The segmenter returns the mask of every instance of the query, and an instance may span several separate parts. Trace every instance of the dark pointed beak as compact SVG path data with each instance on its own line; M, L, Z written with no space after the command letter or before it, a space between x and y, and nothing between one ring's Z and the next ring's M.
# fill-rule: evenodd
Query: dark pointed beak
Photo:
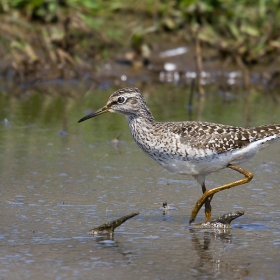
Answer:
M91 113L82 118L78 121L78 123L82 122L86 120L97 116L103 114L110 111L109 110L107 107L104 107L98 110L93 113Z

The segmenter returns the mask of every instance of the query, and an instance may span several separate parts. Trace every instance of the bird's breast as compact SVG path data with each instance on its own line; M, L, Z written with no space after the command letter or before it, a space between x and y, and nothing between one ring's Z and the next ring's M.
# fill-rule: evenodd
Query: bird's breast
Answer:
M168 170L180 174L187 174L192 175L201 174L207 166L207 171L204 173L210 173L216 171L216 167L210 167L209 162L213 161L217 155L208 149L195 148L190 144L180 142L180 137L172 132L162 131L156 127L150 127L145 124L134 123L130 125L130 130L133 137L138 146L148 155L158 163ZM220 164L224 167L224 163Z

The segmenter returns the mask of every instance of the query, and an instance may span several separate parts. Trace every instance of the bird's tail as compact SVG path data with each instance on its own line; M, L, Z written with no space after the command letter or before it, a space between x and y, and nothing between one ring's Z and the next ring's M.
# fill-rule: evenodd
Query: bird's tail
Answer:
M280 124L275 124L271 125L266 125L255 127L250 128L249 131L250 133L252 138L251 139L252 142L256 141L261 140L261 149L266 147L276 141L280 140Z

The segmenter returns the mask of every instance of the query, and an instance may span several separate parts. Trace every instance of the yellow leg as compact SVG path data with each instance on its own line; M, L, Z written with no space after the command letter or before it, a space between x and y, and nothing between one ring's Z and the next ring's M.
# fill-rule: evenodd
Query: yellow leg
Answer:
M209 197L208 197L205 202L204 205L205 203L205 222L206 222L210 221L211 217L212 208L210 202L211 204L211 201L213 197L213 195Z
M253 174L239 167L232 165L228 165L228 167L244 175L246 177L245 178L234 182L217 187L209 190L205 190L205 191L201 197L199 198L194 207L191 214L189 223L191 224L195 219L197 214L204 203L209 203L209 206L213 196L218 192L240 185L250 182L253 177ZM205 210L205 220L209 222L211 215L211 207L207 206Z
M205 222L206 222L210 221L211 215L211 209L212 209L211 205L211 201L213 196L208 197L205 201L204 206L205 204ZM205 186L205 182L202 183L202 188L203 194L207 191Z

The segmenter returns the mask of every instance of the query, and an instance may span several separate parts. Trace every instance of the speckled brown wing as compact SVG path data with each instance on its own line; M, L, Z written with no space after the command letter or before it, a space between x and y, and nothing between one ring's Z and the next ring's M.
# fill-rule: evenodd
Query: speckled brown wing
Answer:
M174 133L180 136L180 143L189 145L194 148L199 149L209 149L218 154L224 153L233 150L242 148L255 141L274 135L278 135L280 137L280 125L266 125L258 127L246 128L223 125L211 123L201 122L184 122L179 125L170 127Z

